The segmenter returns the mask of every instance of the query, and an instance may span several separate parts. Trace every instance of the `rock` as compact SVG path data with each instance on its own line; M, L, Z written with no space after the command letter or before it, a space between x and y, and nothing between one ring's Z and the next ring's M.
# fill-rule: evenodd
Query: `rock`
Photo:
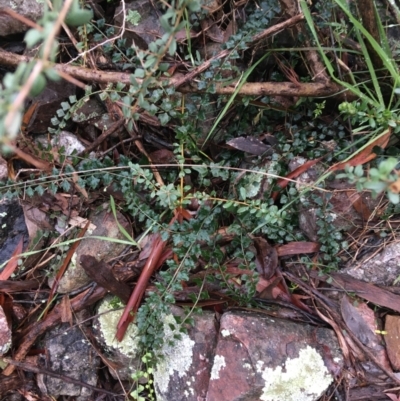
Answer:
M42 17L44 9L44 3L36 0L0 0L0 9L5 8L9 8L20 15L29 19L35 22ZM12 17L7 14L3 13L0 16L0 36L5 36L18 33L27 31L29 27Z
M217 337L217 333L214 320L214 313L204 311L202 315L193 315L194 323L194 327L188 327L188 334L180 333L182 339L176 340L172 338L178 332L171 330L169 324L173 324L177 326L172 315L169 315L164 318L164 329L166 341L161 351L163 358L158 364L154 372L154 381L157 398L158 401L192 401L205 400L209 383L213 357L216 345ZM168 339L173 339L175 345L171 346L167 344ZM177 308L173 309L175 316ZM179 314L184 315L182 309Z
M44 345L48 359L49 369L61 375L64 375L92 386L96 386L97 380L97 370L100 363L100 359L92 345L86 339L80 327L76 326L71 327L67 324L63 324L47 332ZM84 401L92 399L93 390L80 385L71 383L49 376L44 376L44 383L47 388L47 393L53 397L63 396L73 396L76 401Z
M19 203L18 199L8 200L4 199L0 201L0 228L1 226L0 235L0 265L8 260L12 255L20 240L23 239L24 243L23 250L28 246L29 238L28 230L25 221L23 210Z
M355 278L374 284L386 286L390 286L394 285L398 282L400 275L400 243L395 242L388 245L380 252L371 258L370 253L357 262L350 261L342 272L350 275Z
M93 125L101 130L106 130L113 122L110 116L104 106L100 101L95 98L90 98L88 101L84 102L82 106L72 113L72 121L73 121L85 127Z
M6 316L2 307L0 305L0 356L6 353L7 353L11 346L11 329L8 323Z
M122 342L117 341L115 337L118 322L123 312L123 306L114 296L107 296L99 303L98 310L98 316L93 326L94 331L94 335L99 344L103 349L107 358L116 365L115 369L109 368L111 374L114 378L122 380L130 380L133 373L140 362L140 356L138 353L138 347L137 326L134 324L130 324Z
M280 319L274 319L258 313L238 310L225 313L221 318L220 331L211 374L211 379L207 397L207 401L218 401L222 400L237 401L242 400L251 401L255 400L270 401L282 400L289 401L308 401L317 400L333 381L333 375L339 374L343 361L339 346L332 331L327 329Z
M386 351L392 366L395 371L400 371L400 317L393 315L386 315L385 326L386 335L384 337L386 345Z
M98 260L102 260L107 261L116 257L125 249L126 245L117 243L110 241L93 238L84 238L81 242L71 259L69 266L64 275L61 279L57 291L60 293L67 293L87 284L91 281L80 264L80 257L83 255L89 255L94 257ZM109 206L105 203L102 210L96 212L90 216L91 223L96 227L91 233L89 229L86 233L84 237L95 236L99 236L114 239L126 239L119 229L114 217L112 213L105 209ZM117 212L117 220L129 233L131 230L129 223L121 213ZM55 278L48 279L51 287Z
M196 401L200 399L205 399L209 382L214 350L216 345L217 333L214 322L214 314L210 312L205 312L201 315L194 315L194 326L188 328L188 334L180 333L180 341L172 337L178 333L177 329L172 332L170 325L178 326L172 314L163 317L165 337L166 342L159 352L160 359L154 370L154 383L158 401L164 400L179 401ZM132 375L140 364L140 355L138 351L137 328L135 324L131 324L122 342L118 343L115 339L116 326L123 311L119 310L109 311L116 308L112 304L112 297L107 297L100 305L98 310L99 316L95 325L95 336L105 350L106 357L119 366L114 370L110 369L111 374L123 380L130 379ZM174 315L184 316L184 311L176 306L170 309ZM168 344L168 340L172 340L174 344L172 346Z

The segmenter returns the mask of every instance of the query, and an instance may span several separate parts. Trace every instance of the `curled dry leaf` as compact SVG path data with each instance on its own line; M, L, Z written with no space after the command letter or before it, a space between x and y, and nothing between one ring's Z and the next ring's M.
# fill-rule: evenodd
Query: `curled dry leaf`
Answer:
M274 275L278 265L278 254L276 249L267 242L268 241L261 237L254 237L253 239L256 250L257 251L255 264L257 269L261 276L267 279L271 278Z

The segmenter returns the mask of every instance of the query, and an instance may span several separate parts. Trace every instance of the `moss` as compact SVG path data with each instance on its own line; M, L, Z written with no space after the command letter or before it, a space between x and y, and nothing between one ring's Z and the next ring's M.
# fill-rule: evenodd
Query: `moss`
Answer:
M325 366L321 356L314 348L308 346L299 352L299 358L287 359L283 370L280 366L275 369L265 368L262 372L262 376L265 381L265 386L263 389L263 393L260 399L263 401L278 401L282 400L289 401L311 401L317 399L326 389L329 386L333 379ZM263 365L258 364L259 368Z

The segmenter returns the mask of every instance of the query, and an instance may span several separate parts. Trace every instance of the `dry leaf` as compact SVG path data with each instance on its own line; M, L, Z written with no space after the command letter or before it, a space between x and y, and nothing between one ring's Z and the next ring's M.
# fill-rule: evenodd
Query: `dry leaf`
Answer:
M231 140L227 142L227 145L244 152L255 155L259 156L264 154L272 149L271 146L265 144L257 138L251 137L239 137Z
M374 159L377 155L373 152L373 148L377 146L383 149L386 148L390 138L391 132L391 128L389 127L384 134L380 136L369 145L356 154L353 158L347 161L341 162L334 165L329 168L328 171L335 171L343 169L347 166L355 166L364 164Z
M354 191L346 191L346 193L352 205L357 212L362 218L365 221L369 221L372 212L364 202L362 198L362 194L360 194Z
M319 244L315 242L290 242L290 243L280 246L277 248L278 256L285 256L290 255L305 254L318 252L320 248L320 244Z
M268 241L261 237L254 237L253 239L256 250L257 251L255 264L258 272L260 273L260 275L267 279L271 278L275 274L278 264L278 254L276 249L267 242Z

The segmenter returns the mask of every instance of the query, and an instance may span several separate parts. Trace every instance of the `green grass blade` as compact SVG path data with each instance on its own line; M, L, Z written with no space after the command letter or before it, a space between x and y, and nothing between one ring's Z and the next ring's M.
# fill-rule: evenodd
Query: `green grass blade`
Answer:
M132 245L136 246L140 249L141 249L140 246L131 236L126 230L119 222L117 218L115 202L112 196L110 196L110 206L117 225L121 233L130 241Z
M364 100L369 104L375 107L379 107L379 103L373 99L367 96L354 85L348 83L339 79L335 75L335 70L332 64L328 58L325 54L319 40L317 33L315 29L313 20L311 14L305 1L304 0L300 0L300 5L308 25L311 32L317 45L319 52L328 71L330 76L335 82L344 87L359 97Z
M399 75L396 66L394 62L381 46L363 26L352 14L345 3L341 0L334 0L337 4L343 11L347 16L356 29L361 32L370 43L374 50L378 54L382 61L385 67L390 73L393 79L397 79Z
M361 34L360 34L359 30L356 29L356 35L359 43L361 47L365 62L366 62L369 74L370 74L372 82L376 95L377 95L379 104L384 107L385 106L382 93L381 90L376 73L375 72L375 68L373 64L372 63L371 58Z

